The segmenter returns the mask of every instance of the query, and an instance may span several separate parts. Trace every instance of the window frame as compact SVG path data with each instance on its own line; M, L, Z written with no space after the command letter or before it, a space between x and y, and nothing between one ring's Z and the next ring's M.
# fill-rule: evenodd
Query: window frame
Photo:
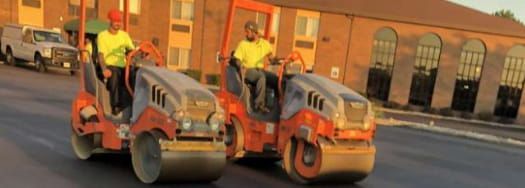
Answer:
M190 48L172 47L174 46L170 47L169 46L168 55L169 59L168 60L168 65L171 66L175 67L178 69L183 69L181 70L190 69L191 67L191 55L192 51ZM177 53L176 60L175 62L172 56L172 52L173 53L172 49L176 51ZM184 60L182 55L181 55L184 50L185 54L187 51L187 58L185 59ZM185 64L182 66L180 65ZM186 61L188 62L183 62Z
M35 8L40 9L44 6L41 5L43 4L43 0L22 0L21 3L22 6L27 7Z
M170 0L170 19L174 20L178 20L189 21L193 22L195 18L195 2L192 0ZM190 18L184 18L184 4L189 5L187 4L191 5L191 13ZM180 2L180 13L177 15L174 11L175 7L175 3L178 3L176 2ZM178 16L180 17L177 17Z
M479 93L479 86L481 81L483 69L486 61L486 57L487 51L485 43L479 39L469 39L463 46L460 57L457 71L456 72L456 80L452 102L451 107L454 110L466 112L473 112L477 101L477 97ZM473 45L478 42L479 46L468 46ZM473 48L483 47L478 49Z
M142 8L141 4L142 6L142 0L134 0L135 1L137 2L137 12L131 11L133 10L132 7L133 3L130 2L133 1L133 0L129 0L130 4L130 8L129 10L131 15L141 15ZM119 0L119 9L120 11L124 11L124 0Z
M416 51L415 56L414 67L409 97L409 104L416 105L426 107L430 107L432 102L434 87L435 89L435 83L437 79L437 75L439 70L439 65L441 58L443 43L439 35L432 33L427 33L421 37L415 50Z
M397 51L398 45L398 37L397 33L393 28L387 27L382 27L377 30L374 36L372 43L372 51L370 55L369 71L367 81L367 86L366 93L368 97L374 98L378 99L382 101L388 101L391 86L391 82L393 77L394 72L393 72L396 62ZM393 38L386 39L379 35L385 32L389 32Z
M318 38L320 26L320 19L319 17L304 15L297 15L296 17L294 33L297 36L313 38ZM305 22L304 35L303 33L299 33L299 20L301 19L305 19L306 23ZM309 29L313 29L314 30L309 30Z
M506 118L516 118L518 115L521 102L521 97L523 93L525 86L525 45L515 45L510 49L505 58L499 86L498 91L496 103L493 114L496 116Z

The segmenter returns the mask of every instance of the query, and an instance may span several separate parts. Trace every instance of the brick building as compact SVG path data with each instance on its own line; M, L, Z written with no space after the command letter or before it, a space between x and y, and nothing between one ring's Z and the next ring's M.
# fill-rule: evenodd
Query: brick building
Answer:
M258 0L276 5L271 41L278 56L284 56L293 51L300 51L306 59L308 66L314 73L323 75L346 85L379 101L439 109L450 108L460 112L480 114L492 114L502 117L515 118L525 124L525 102L522 91L525 78L525 27L517 23L483 13L443 0L398 0L394 2L386 0ZM218 74L219 67L215 62L215 56L220 47L229 0L130 0L132 13L130 33L135 40L157 40L162 53L166 56L169 67L173 69L193 69L203 71L202 81L206 82L207 75ZM78 0L0 0L0 26L9 21L60 29L64 23L76 17L78 13ZM237 13L230 47L243 39L242 25L249 19L263 24L266 16L242 10ZM106 11L121 6L120 0L89 0L88 17L105 20Z

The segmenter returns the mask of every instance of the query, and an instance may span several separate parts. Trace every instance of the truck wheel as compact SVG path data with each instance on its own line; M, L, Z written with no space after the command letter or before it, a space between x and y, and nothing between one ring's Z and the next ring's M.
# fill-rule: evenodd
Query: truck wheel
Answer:
M16 60L12 53L11 49L9 47L6 52L6 61L8 65L15 66L16 62Z
M45 64L42 59L42 58L38 53L35 57L35 67L38 72L42 73L46 72L46 69Z
M244 149L244 135L242 126L239 120L232 118L232 124L227 124L226 127L226 135L225 143L227 147L226 154L227 154L227 158L231 160L232 161L236 161L237 159L235 156L236 154Z

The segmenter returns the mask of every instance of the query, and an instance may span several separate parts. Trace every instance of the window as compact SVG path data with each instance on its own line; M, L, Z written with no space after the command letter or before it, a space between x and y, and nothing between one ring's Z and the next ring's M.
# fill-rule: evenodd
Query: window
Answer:
M97 14L98 13L97 8L98 0L87 0L86 7L86 17L90 19L94 19L98 17ZM71 16L79 16L80 14L80 0L70 0L69 3L68 10L68 14Z
M481 76L484 61L485 57L485 53L486 49L484 44L479 40L469 40L463 47L458 68L455 87L454 92L452 104L452 109L460 111L473 112L476 100L479 87L479 83Z
M262 35L264 31L264 29L266 26L266 21L267 17L266 14L261 13L257 13L256 16L256 22L259 27L260 31L259 31ZM275 12L272 18L272 24L271 33L276 34L278 33L280 21L280 14L277 12Z
M25 31L24 29L23 42L26 43L32 43L33 41L33 33L31 29L26 29Z
M170 47L169 52L169 63L167 63L171 66L174 66L178 68L179 69L187 69L190 67L191 57L191 50L189 49L178 48L174 47Z
M397 35L393 29L387 28L381 28L375 35L372 52L371 61L367 84L367 96L373 98L378 99L384 101L388 101L389 94L392 75L395 62L395 54L397 46Z
M41 0L22 0L22 5L25 6L36 8L41 8Z
M516 118L519 110L521 99L523 89L525 80L525 46L519 45L512 48L508 53L504 63L504 68L502 73L501 80L498 92L496 105L494 115L502 117L512 118Z
M276 42L276 35L277 37L279 31L280 17L280 13L277 7L272 18L272 27L270 33L270 37L269 41L271 44L275 44ZM266 26L266 22L267 18L266 14L261 13L257 13L256 16L256 22L259 27L259 33L262 35L264 35L264 30Z
M441 51L442 42L438 36L434 34L427 34L420 39L418 46L416 50L416 55L414 69L414 73L412 77L411 88L409 98L409 103L415 105L430 107L431 105L432 97L437 74L438 67Z
M305 36L309 37L316 38L318 34L319 24L319 18L309 17L302 16L298 16L296 20L296 23L295 34L301 36Z
M141 2L141 0L129 0L129 10L131 14L136 14L136 15L140 14ZM124 0L120 0L119 7L120 11L124 11Z
M184 0L171 0L171 7L172 5L171 14L171 18L174 19L182 20L193 21L194 17L194 4L192 1Z

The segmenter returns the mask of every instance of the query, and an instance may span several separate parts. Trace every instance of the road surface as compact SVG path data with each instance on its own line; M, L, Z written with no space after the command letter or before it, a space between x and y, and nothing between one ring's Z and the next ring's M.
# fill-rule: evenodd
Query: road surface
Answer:
M128 155L118 155L98 158L94 161L80 161L75 158L69 143L70 130L69 126L70 104L78 86L77 78L58 72L40 74L26 67L10 67L6 65L0 65L0 187L127 187L148 187L135 178ZM312 187L357 187L361 188L384 187L394 188L399 187L488 187L492 188L503 187L523 187L523 179L525 175L525 149L481 142L403 128L379 127L375 143L378 149L375 171L364 181L354 185L316 185ZM177 187L181 186L204 187L299 187L289 180L278 165L229 164L222 178L212 184L153 185L156 187Z

